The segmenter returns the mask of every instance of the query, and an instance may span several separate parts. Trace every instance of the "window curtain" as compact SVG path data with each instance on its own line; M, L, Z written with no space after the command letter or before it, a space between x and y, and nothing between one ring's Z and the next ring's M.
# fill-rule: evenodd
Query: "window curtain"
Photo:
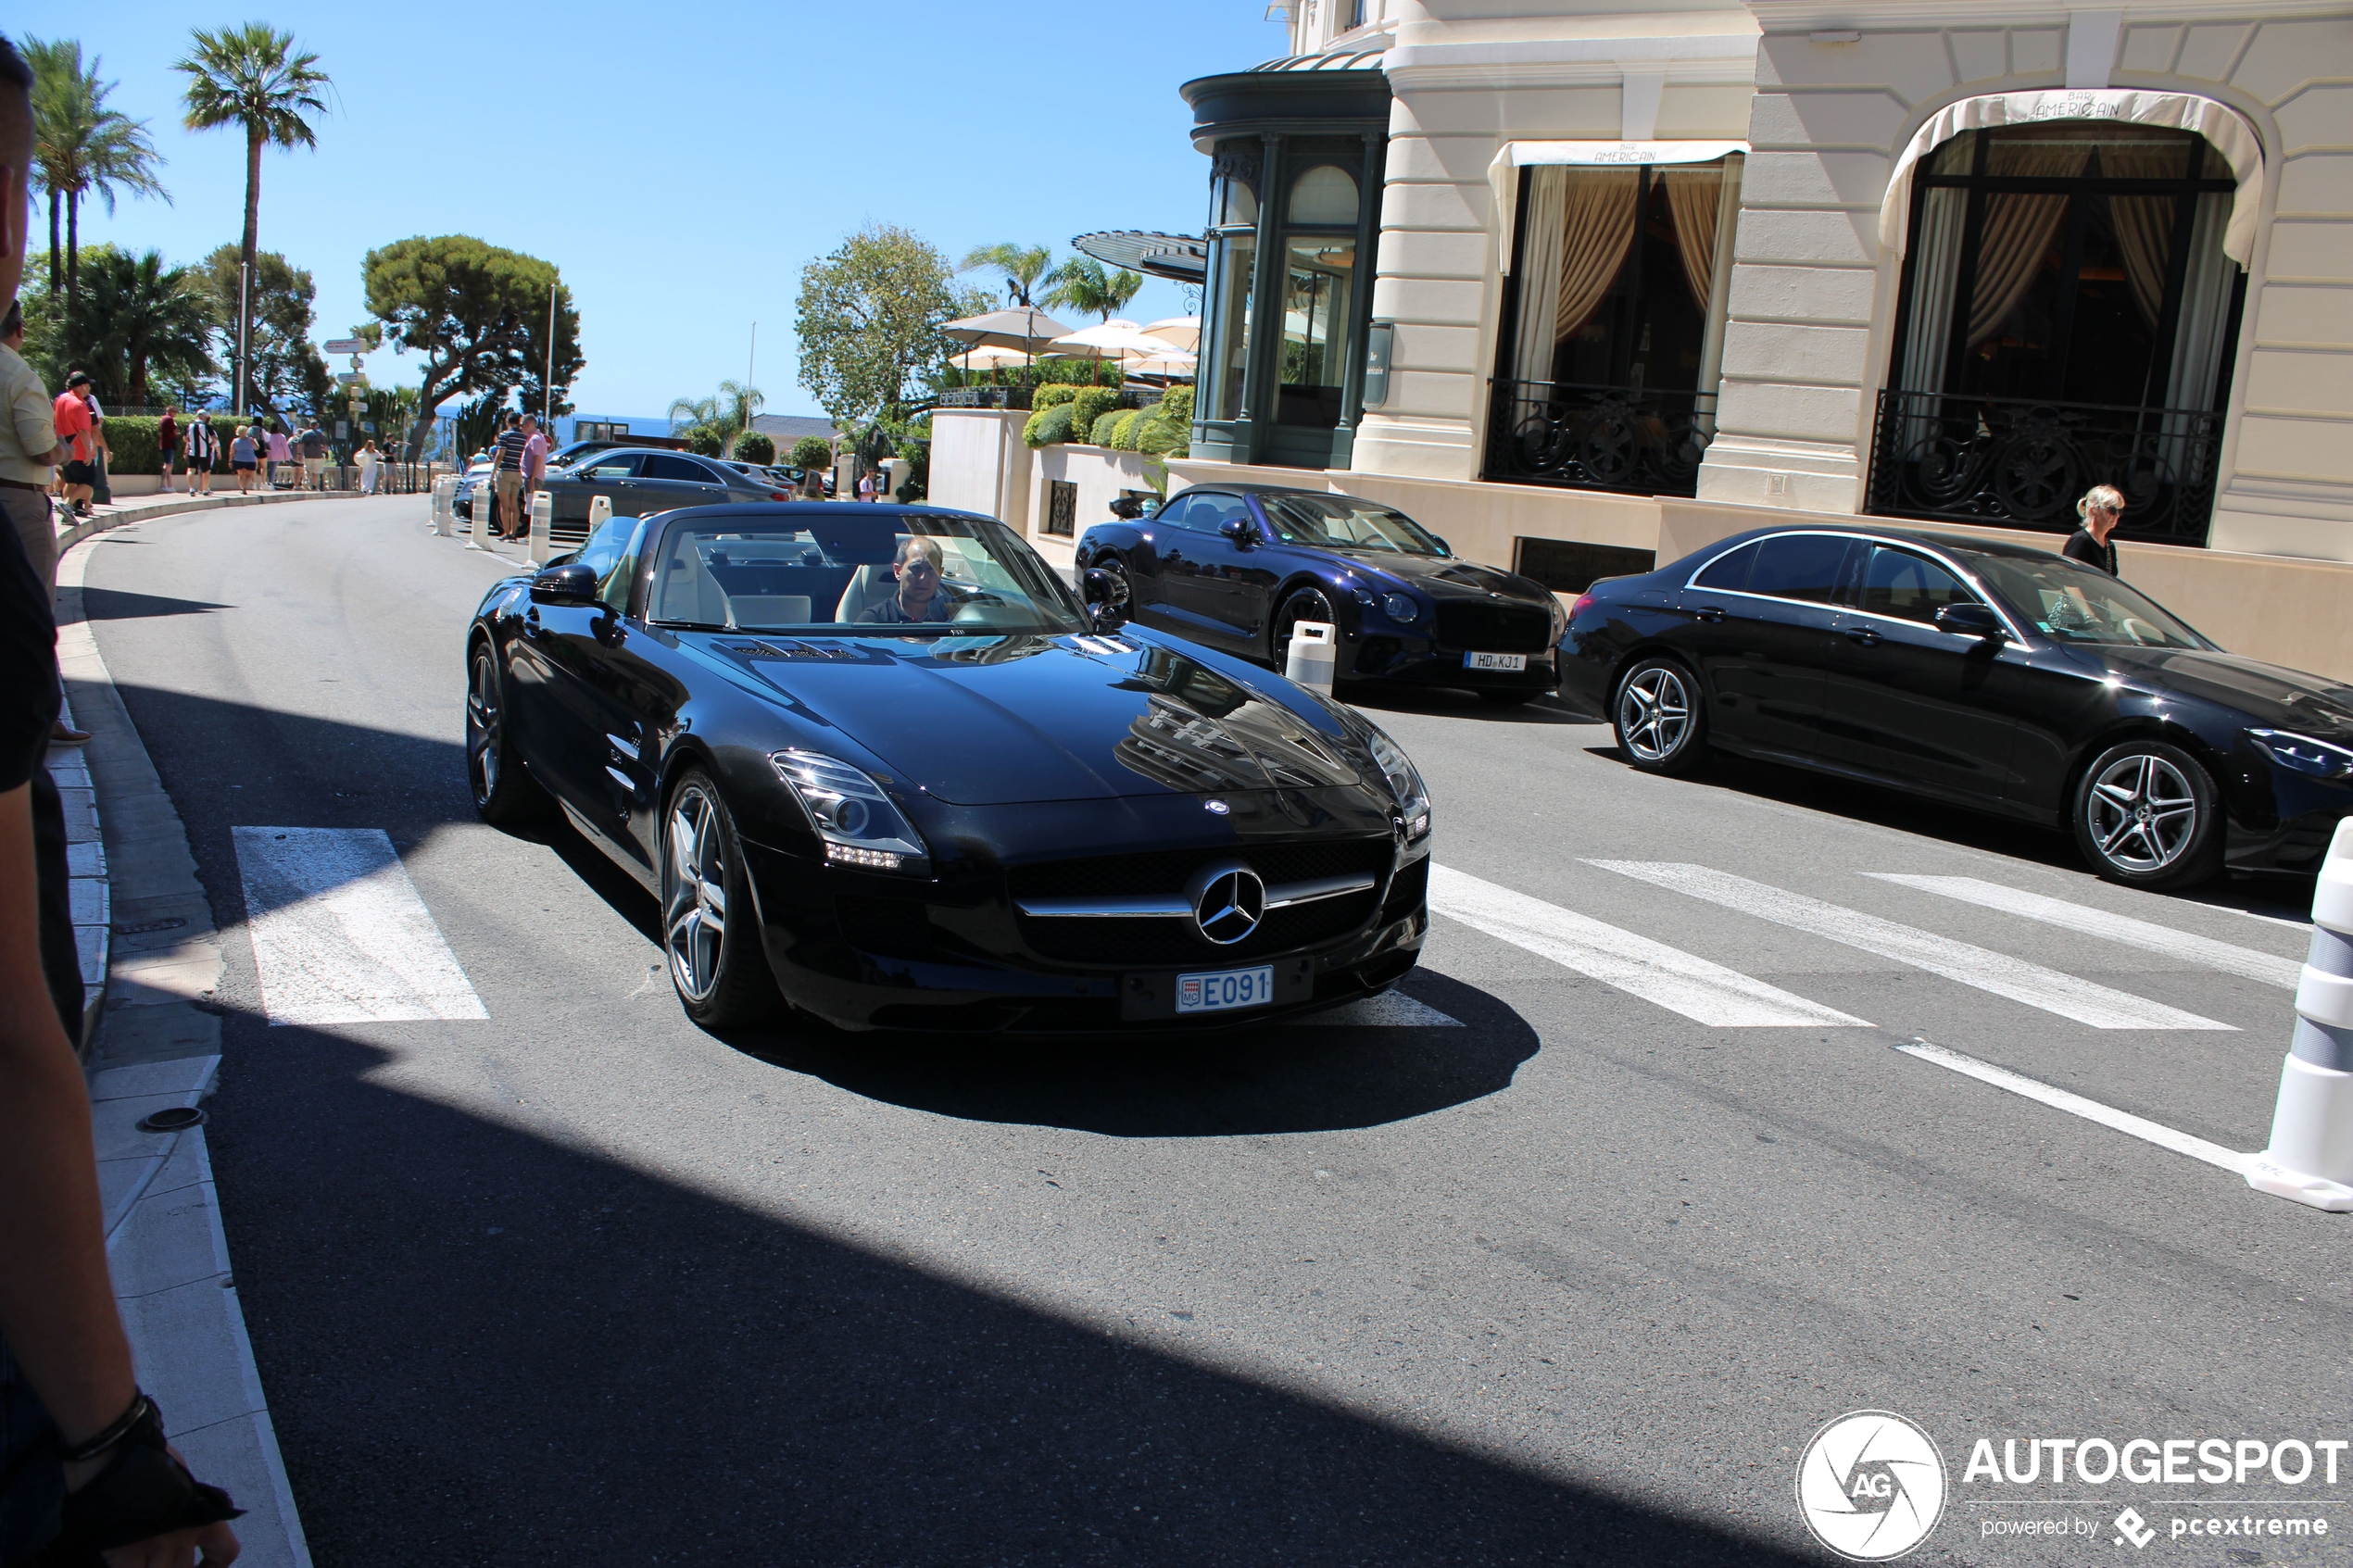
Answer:
M1717 167L1667 169L1661 170L1684 275L1694 301L1704 314L1708 309L1714 279L1722 170Z
M1550 383L1557 340L1554 325L1558 313L1566 193L1571 169L1557 165L1536 167L1529 171L1527 207L1522 231L1527 250L1519 270L1516 336L1512 362L1511 378L1522 383Z
M2003 192L1986 194L1966 345L1975 348L1996 332L2031 289L2067 211L2070 197L2063 194L2047 194ZM1987 172L2016 177L2074 178L2082 173L2089 149L2079 145L2025 144L1995 148Z
M1899 392L1939 393L1944 386L1967 206L1967 191L1952 187L1931 187L1923 196L1915 254L1910 315L1906 332Z
M2210 411L2222 370L2221 356L2229 326L2228 315L2233 291L2233 264L2222 245L2231 216L2232 197L2219 192L2198 195L2165 404L2166 408Z
M1623 264L1632 240L1642 172L1640 169L1586 168L1575 169L1565 193L1559 295L1555 316L1555 341L1570 336L1587 323L1608 293Z
M2111 223L2119 245L2130 296L2145 321L2153 329L2160 323L2177 197L2167 195L2132 195L2108 197ZM2180 178L2183 156L2177 145L2106 144L2100 148L2101 172L2109 177L2130 179Z

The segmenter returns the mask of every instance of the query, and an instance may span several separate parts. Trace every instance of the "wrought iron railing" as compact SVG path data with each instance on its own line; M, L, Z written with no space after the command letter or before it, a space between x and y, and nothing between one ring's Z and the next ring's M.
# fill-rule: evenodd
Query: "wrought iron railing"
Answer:
M1495 481L1654 495L1693 495L1700 463L1713 429L1717 400L1714 394L1579 384L1493 381L1485 478Z
M1880 394L1867 508L1874 515L1982 522L2070 533L2078 526L2076 501L2095 483L2114 484L2127 498L2120 537L2203 546L2215 496L2222 415L2202 411L1884 391Z

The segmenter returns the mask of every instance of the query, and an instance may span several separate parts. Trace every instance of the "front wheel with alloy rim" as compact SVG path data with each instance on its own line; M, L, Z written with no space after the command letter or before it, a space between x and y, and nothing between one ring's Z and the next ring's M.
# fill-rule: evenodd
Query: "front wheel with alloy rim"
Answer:
M478 641L471 656L466 711L467 760L473 800L483 820L496 826L514 826L535 822L547 815L552 802L538 782L528 774L512 744L507 724L502 684L490 645Z
M700 1026L716 1029L771 1019L777 1010L778 996L761 937L732 817L711 777L698 767L686 774L670 797L662 826L662 936L670 976L687 1015Z
M1686 667L1670 658L1651 658L1634 664L1621 683L1611 711L1617 742L1628 760L1640 770L1671 775L1685 773L1699 765L1706 754L1705 716L1695 678Z
M2079 781L2073 803L2073 829L2083 854L2102 877L2151 890L2184 887L2208 880L2221 869L2225 835L2218 791L2205 768L2183 749L2158 740L2133 740L2108 748L2092 762Z

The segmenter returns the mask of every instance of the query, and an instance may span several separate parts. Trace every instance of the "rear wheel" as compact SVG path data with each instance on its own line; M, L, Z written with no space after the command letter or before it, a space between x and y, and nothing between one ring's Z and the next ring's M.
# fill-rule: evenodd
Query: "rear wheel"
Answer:
M467 755L472 793L479 814L487 822L501 827L528 823L546 817L552 802L547 793L526 771L513 746L508 729L502 683L489 643L478 641L471 657L466 720Z
M2224 834L2218 791L2203 766L2183 749L2158 740L2132 740L2110 748L2095 759L2077 785L2072 818L2080 848L2101 876L2126 884L2153 889L2185 887L2208 880L2221 870Z
M698 767L687 771L673 793L662 822L662 930L668 969L686 1012L698 1025L714 1029L762 1021L775 1015L779 997L761 939L732 817L711 777Z
M1302 621L1320 621L1333 624L1337 633L1338 618L1328 598L1318 589L1307 588L1297 591L1284 600L1277 613L1273 631L1272 649L1275 666L1279 671L1287 668L1290 645L1296 626Z
M1617 738L1629 761L1640 770L1671 775L1685 773L1697 767L1705 756L1705 716L1695 677L1678 660L1661 657L1638 661L1621 683L1612 710Z

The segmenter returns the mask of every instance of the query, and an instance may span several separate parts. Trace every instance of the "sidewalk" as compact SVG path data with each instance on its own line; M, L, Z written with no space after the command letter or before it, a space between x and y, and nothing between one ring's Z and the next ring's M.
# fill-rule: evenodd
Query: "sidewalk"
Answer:
M220 1018L209 1010L221 966L212 916L182 823L119 696L82 609L82 589L91 551L73 547L93 533L148 518L204 508L308 498L289 491L268 496L144 497L60 530L57 653L73 721L93 734L85 746L52 748L52 771L66 799L76 933L88 995L85 1052L110 1270L141 1383L164 1411L170 1436L199 1475L227 1488L247 1514L236 1523L247 1568L309 1568L309 1554L283 1469L232 1275L202 1125L152 1132L139 1123L157 1110L195 1107L214 1088L220 1060Z

